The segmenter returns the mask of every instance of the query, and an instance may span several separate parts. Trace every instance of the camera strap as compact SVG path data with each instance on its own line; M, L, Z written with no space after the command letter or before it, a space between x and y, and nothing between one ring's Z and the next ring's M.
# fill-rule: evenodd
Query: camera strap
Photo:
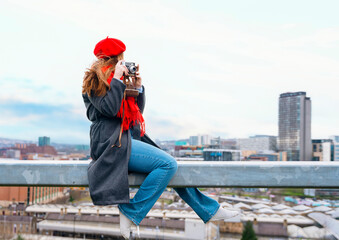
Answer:
M123 104L123 109L122 116L122 120L119 136L119 146L118 146L114 144L110 147L114 148L112 147L117 146L119 149L121 146L121 140L123 129L124 116L125 112L125 106L126 94L126 90L124 91Z

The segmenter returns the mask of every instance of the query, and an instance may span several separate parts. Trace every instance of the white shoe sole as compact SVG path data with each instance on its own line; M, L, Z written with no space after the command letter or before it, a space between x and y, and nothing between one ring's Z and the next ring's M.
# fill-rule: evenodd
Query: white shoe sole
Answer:
M222 220L226 222L240 222L241 215L242 211L241 210L237 211L233 209L225 208L222 209L233 211L236 211L237 213L237 214L231 217L221 217L211 220L214 221L220 221Z
M224 219L224 222L241 222L241 214L240 213L235 216L230 218Z

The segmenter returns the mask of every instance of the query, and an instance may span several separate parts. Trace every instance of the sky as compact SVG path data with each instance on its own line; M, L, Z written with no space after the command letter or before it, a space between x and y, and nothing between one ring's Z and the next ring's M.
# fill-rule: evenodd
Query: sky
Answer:
M338 1L285 0L281 1L260 0L256 1L165 1L60 0L56 1L29 0L0 0L0 87L0 137L38 141L38 136L49 136L54 143L89 144L89 128L91 123L86 116L86 110L81 94L84 72L96 59L93 53L95 44L108 36L122 40L126 45L125 60L139 63L146 96L146 105L144 113L146 131L151 138L163 140L186 138L192 135L203 134L225 138L243 138L258 134L278 135L278 100L281 93L288 92L305 91L312 102L312 138L327 138L331 135L339 135L339 28Z

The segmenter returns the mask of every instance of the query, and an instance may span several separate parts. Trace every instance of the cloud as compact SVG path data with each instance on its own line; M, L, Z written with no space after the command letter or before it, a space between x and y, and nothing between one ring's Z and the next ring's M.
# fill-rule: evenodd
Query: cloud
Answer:
M33 122L37 122L42 119L41 118L39 115L33 114L29 114L25 116L18 116L9 111L1 111L2 115L2 117L0 120L0 126L4 127L13 127L17 126L21 124L25 124L28 125L32 123Z
M89 129L90 121L79 115L75 115L72 110L68 106L31 103L22 102L18 101L9 101L0 103L0 110L2 117L0 120L0 130L2 137L6 136L12 138L33 140L38 138L38 136L45 135L50 136L53 142L66 143L82 143L89 144Z
M143 80L146 87L147 105L144 113L149 131L159 138L187 137L199 133L210 133L233 137L244 137L255 134L277 135L278 98L280 93L288 91L306 91L312 100L314 136L323 136L336 131L339 114L332 109L323 106L335 106L339 104L339 96L337 92L339 85L338 28L327 24L320 27L312 22L306 22L299 19L278 19L270 14L271 22L260 22L255 19L240 17L239 9L227 3L227 10L236 9L234 15L223 12L225 5L200 10L172 2L146 1L65 1L49 2L40 0L28 1L16 0L7 3L4 13L5 19L3 29L7 33L1 41L8 47L2 49L3 58L0 62L0 82L3 92L0 96L0 102L45 103L48 109L41 110L48 112L60 105L60 110L52 114L59 119L64 118L74 123L78 121L86 122L85 109L81 96L81 88L83 73L94 59L92 50L96 42L106 36L119 36L127 45L126 57L141 63ZM60 120L60 132L66 134ZM19 52L21 57L19 63L15 57ZM73 125L65 122L67 127ZM116 9L129 9L124 11Z

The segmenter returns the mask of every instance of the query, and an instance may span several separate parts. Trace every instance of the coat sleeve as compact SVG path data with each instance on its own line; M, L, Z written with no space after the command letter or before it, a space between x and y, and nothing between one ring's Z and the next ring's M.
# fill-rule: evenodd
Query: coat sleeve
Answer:
M144 109L145 105L146 98L145 97L145 87L143 86L142 85L143 89L142 93L139 93L138 97L137 98L137 104L142 114L143 114Z
M107 117L115 117L119 111L122 102L123 96L126 86L121 82L113 78L110 84L111 89L107 91L105 95L103 96L97 96L93 94L90 98L88 95L88 97L90 101L98 111Z

